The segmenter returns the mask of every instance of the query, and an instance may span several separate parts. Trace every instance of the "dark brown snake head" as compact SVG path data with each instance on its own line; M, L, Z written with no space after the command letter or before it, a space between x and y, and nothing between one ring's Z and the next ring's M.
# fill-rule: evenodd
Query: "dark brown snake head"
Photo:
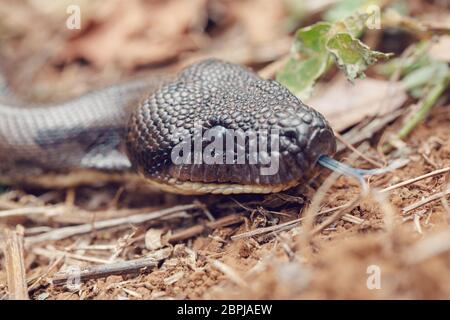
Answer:
M207 60L190 66L179 74L175 81L161 88L145 100L132 115L127 134L127 151L133 165L148 181L168 191L189 194L214 193L228 194L233 193L264 193L277 192L308 181L313 174L318 158L322 155L332 155L336 148L335 138L331 128L321 114L305 105L284 87L275 81L263 80L249 70L236 65L216 60Z

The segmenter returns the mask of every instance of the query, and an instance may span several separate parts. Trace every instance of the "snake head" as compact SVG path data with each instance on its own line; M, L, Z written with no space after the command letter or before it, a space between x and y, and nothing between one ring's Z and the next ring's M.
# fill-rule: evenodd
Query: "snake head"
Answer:
M131 117L127 137L128 154L134 166L148 181L168 191L191 194L212 193L267 193L280 191L306 181L313 175L316 162L321 155L332 155L336 148L335 138L331 128L321 114L305 105L288 90L276 81L262 79L246 68L217 60L211 59L195 64L182 71L174 81L162 87L142 103Z

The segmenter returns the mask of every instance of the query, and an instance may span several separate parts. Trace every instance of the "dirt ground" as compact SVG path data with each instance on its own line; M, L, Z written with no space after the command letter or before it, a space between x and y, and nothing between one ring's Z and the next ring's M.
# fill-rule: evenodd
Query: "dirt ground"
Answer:
M450 299L450 213L448 186L450 182L450 102L448 92L436 104L424 122L416 127L399 149L384 155L380 150L386 138L401 127L415 101L412 97L405 98L396 109L399 115L384 125L363 143L355 145L363 154L362 158L346 147L334 157L360 168L374 167L366 160L375 159L384 164L398 158L410 160L406 165L389 173L369 177L370 194L362 199L360 185L353 179L342 175L336 179L324 168L311 183L274 195L205 196L195 197L166 194L144 186L113 184L102 186L85 186L64 190L2 186L0 197L0 228L16 230L25 237L24 260L28 291L31 299L382 299ZM94 0L90 5L80 1L88 26L79 32L60 31L57 26L68 17L59 6L34 7L31 1L14 1L0 0L0 43L1 65L15 90L27 98L40 101L65 99L93 88L144 73L173 71L190 62L206 56L215 56L262 71L289 52L293 32L299 24L278 1L260 0L236 1L194 1L187 7L180 1L113 1L108 6ZM74 287L55 281L71 268L90 268L143 258L154 258L154 264L125 274L89 279ZM401 54L408 44L400 45L381 32L365 36L365 41ZM410 1L410 14L444 11L434 1ZM0 299L8 299L6 260L4 253L0 257ZM85 225L90 232L81 232L55 240L49 237ZM320 10L300 20L302 26L320 20ZM337 71L333 70L320 82L322 87L330 86ZM124 218L111 228L97 229L98 223ZM154 216L137 223L133 217L154 212ZM25 22L31 19L39 23L31 31ZM340 132L348 132L365 118ZM429 177L410 180L432 172ZM311 214L319 211L318 217L311 219Z

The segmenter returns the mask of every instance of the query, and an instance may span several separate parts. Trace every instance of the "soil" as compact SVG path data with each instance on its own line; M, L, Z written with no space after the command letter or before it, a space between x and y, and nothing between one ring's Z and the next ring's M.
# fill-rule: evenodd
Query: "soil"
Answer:
M252 236L248 232L276 226L305 216L330 173L325 169L310 183L276 195L206 196L192 197L167 194L140 186L126 185L86 186L65 190L57 190L2 187L0 198L1 209L46 207L45 214L26 214L0 219L0 228L18 229L26 237L66 227L159 210L184 204L198 204L197 208L138 224L125 223L113 228L97 230L59 240L49 240L25 246L24 259L30 299L359 299L450 299L450 245L449 234L450 212L447 195L406 212L405 208L446 189L450 179L449 171L382 193L382 189L437 170L450 167L450 106L448 96L434 107L426 119L404 140L405 146L386 157L378 150L389 133L396 132L404 120L404 116L387 125L364 145L364 155L372 159L389 160L395 155L410 160L406 165L389 173L370 177L371 194L358 202L354 208L343 210L343 215L311 237L311 231L332 216L333 212L319 215L311 227L303 221L290 228L281 229ZM265 20L278 22L283 11L272 12L273 16L252 22L240 6L227 3L224 7L214 7L216 20L209 22L209 26L216 24L212 37L201 34L193 27L187 31L185 25L199 23L198 9L193 10L178 29L171 30L165 47L172 55L120 57L101 56L87 45L89 37L82 33L60 40L75 57L64 55L64 49L55 59L45 60L26 94L36 100L48 100L48 93L56 86L65 92L64 98L75 95L101 83L110 83L124 76L132 76L144 68L145 72L175 69L193 59L210 53L210 48L233 37L233 26L240 21L246 30L253 30ZM84 281L76 289L51 283L53 278L69 267L85 268L124 260L132 260L157 254L165 249L168 255L159 261L156 267ZM320 211L348 204L360 196L362 190L356 180L341 175L326 191L320 205ZM42 35L29 33L7 40L9 46L18 48L14 58L9 48L1 53L11 62L6 69L18 92L27 91L27 84L19 84L21 77L11 71L18 66L18 58L32 61L32 55L26 54L27 42L32 48ZM265 34L248 32L242 42L252 42L252 48L260 48L262 43L290 36L285 30ZM8 297L5 257L0 257L0 299ZM241 63L260 69L270 62L256 55ZM374 167L364 159L358 156L351 165L361 168ZM336 155L339 160L351 159L352 152L347 150ZM92 23L92 29L108 20L105 13ZM18 8L25 16L38 14L27 6ZM180 33L189 32L189 43L178 43ZM229 225L221 220L233 215L238 217ZM120 61L108 70L104 66L112 61ZM140 19L136 18L135 30L141 30ZM102 37L103 28L91 37ZM406 116L410 100L403 108ZM182 239L173 237L183 231ZM112 48L121 44L110 44Z

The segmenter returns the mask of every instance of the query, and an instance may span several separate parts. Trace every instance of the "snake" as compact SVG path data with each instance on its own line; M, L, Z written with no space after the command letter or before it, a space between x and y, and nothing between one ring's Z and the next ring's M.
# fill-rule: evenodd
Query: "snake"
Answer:
M187 66L177 74L162 77L134 80L99 89L60 103L30 105L8 94L0 93L0 183L6 185L34 185L46 187L65 187L83 184L96 184L102 181L136 181L155 186L164 191L186 195L207 194L271 193L280 192L307 182L316 174L318 164L326 163L336 153L336 138L331 127L322 114L305 104L284 86L275 80L263 79L247 67L215 59L207 59ZM268 168L267 156L277 160L277 170L269 174L262 172ZM196 161L195 150L209 155L209 161ZM223 147L231 132L232 141L231 148L212 148L211 145ZM266 162L258 161L266 156Z

